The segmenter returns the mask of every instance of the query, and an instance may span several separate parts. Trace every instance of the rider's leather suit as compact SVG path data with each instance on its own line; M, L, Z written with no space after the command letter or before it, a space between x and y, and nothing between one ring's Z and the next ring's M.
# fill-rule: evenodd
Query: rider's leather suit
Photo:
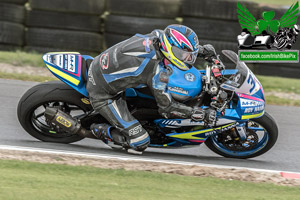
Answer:
M126 101L122 97L121 93L127 88L133 88L143 86L148 86L151 90L159 108L159 112L165 117L188 118L192 115L193 108L180 103L172 98L171 92L180 98L182 91L177 87L168 87L167 83L173 71L165 67L170 63L164 58L159 50L159 35L163 32L160 30L156 30L151 33L146 35L137 34L129 39L119 43L103 52L94 59L89 69L88 74L87 89L91 103L95 111L100 113L104 117L105 117L112 126L120 130L129 142L131 147L135 148L144 143L149 143L149 135L141 125L131 114L127 107ZM178 69L176 73L184 77L185 72Z

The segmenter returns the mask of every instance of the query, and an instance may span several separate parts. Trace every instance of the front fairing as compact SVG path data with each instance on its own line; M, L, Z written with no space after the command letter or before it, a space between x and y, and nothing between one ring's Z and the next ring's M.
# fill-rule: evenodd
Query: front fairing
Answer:
M225 110L225 118L236 119L249 119L259 117L264 114L265 102L263 87L259 81L253 73L247 66L244 62L240 62L238 58L237 54L231 51L226 51L224 54L234 62L236 63L236 73L230 77L228 81L220 86L224 89L228 89L235 92L236 97L235 100L230 103L230 108Z

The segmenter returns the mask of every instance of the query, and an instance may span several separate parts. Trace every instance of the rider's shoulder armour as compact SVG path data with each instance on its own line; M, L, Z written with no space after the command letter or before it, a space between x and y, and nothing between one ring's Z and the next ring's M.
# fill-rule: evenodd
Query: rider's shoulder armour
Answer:
M129 39L124 43L120 52L126 55L135 56L143 58L157 59L161 59L162 57L160 52L157 47L159 41L157 35L152 32L152 33L145 35L137 34Z
M192 67L188 70L187 71L183 71L171 64L168 64L166 67L171 69L172 73L169 76L167 88L170 93L174 99L180 101L184 101L186 100L194 97L200 93L202 89L202 80L200 72L194 67Z

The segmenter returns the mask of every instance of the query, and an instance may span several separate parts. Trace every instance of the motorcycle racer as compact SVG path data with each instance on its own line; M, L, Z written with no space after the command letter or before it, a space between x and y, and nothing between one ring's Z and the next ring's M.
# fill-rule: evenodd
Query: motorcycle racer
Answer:
M137 120L132 116L122 95L126 88L142 87L147 86L150 88L159 108L159 113L166 118L190 118L196 121L204 121L208 123L213 123L216 119L216 111L210 108L203 110L198 107L194 108L183 104L184 97L178 93L183 92L179 83L178 87L168 87L169 80L173 72L166 66L171 65L176 66L176 73L182 76L186 76L185 71L192 69L198 55L210 62L216 58L216 54L214 48L210 45L200 46L197 36L193 30L183 25L169 25L164 31L160 30L154 30L150 34L144 35L138 34L124 41L117 44L103 52L94 59L90 66L88 73L87 89L91 103L95 111L101 114L110 124L91 124L91 130L94 135L106 142L108 140L121 145L120 135L125 137L126 142L131 149L141 152L145 150L150 142L150 138L147 132ZM196 77L186 77L186 79L192 79Z

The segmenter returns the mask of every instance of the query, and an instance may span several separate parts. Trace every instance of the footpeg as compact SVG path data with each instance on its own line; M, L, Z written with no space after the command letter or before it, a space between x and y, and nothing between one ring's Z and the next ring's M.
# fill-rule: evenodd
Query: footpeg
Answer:
M133 149L127 149L127 152L131 154L138 155L142 155L143 153L143 151L137 151Z

